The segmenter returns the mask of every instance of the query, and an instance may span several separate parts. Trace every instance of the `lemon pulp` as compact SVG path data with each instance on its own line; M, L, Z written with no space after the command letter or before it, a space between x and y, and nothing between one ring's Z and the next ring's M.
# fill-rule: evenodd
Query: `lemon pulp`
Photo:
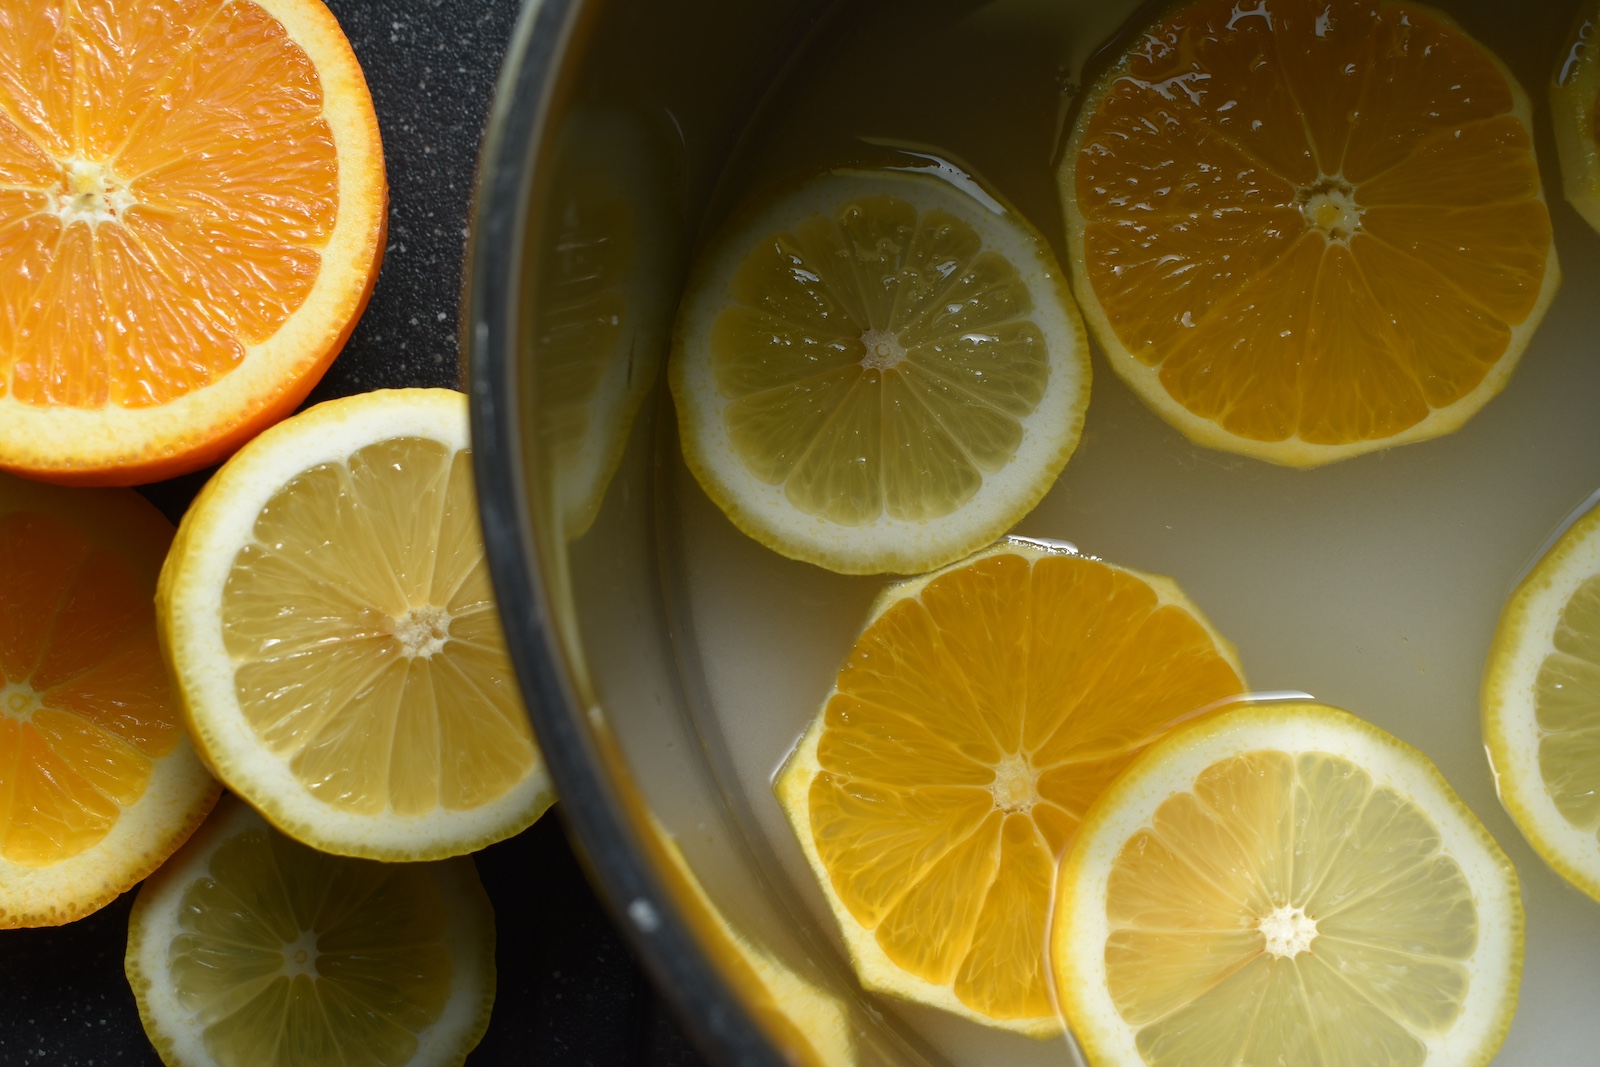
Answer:
M1600 576L1592 576L1581 583L1561 611L1553 637L1553 650L1544 657L1535 680L1534 709L1539 732L1538 765L1546 788L1559 813L1575 827L1592 834L1600 833Z

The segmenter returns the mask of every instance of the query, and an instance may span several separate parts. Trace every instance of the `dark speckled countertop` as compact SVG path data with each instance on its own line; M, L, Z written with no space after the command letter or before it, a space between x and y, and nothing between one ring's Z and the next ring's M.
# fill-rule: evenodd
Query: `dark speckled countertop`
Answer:
M457 320L463 251L479 141L503 50L521 0L328 0L363 63L382 128L391 194L388 250L370 305L342 354L312 396L311 402L374 388L458 384ZM496 908L498 992L491 1026L468 1067L534 1064L562 1067L696 1067L701 1062L649 986L585 880L563 834L559 805L528 832L477 855L478 868ZM145 1040L121 965L133 892L93 916L61 928L0 932L0 1067L159 1066L160 1060ZM207 474L201 473L144 490L175 521Z

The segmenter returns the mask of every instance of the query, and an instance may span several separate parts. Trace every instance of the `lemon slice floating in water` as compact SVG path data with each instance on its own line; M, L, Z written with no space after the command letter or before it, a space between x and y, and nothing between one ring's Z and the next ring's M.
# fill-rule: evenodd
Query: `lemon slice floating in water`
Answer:
M178 855L142 887L131 916L125 967L148 1035L169 1067L279 1067L355 1063L400 1067L456 1067L486 1030L495 992L494 915L470 858L419 864L385 864L322 854L278 834L245 805L229 798Z
M1600 510L1592 510L1572 525L1524 578L1504 608L1489 657L1482 693L1484 740L1502 801L1530 843L1558 872L1596 899L1600 899Z
M702 260L682 305L669 370L685 459L706 492L743 531L780 553L846 573L919 572L959 559L1005 532L1044 496L1077 444L1088 397L1090 371L1081 321L1047 244L1023 220L973 184L892 171L827 173L767 205L719 240Z
M1566 198L1593 228L1600 232L1600 125L1600 59L1596 55L1595 27L1600 18L1600 5L1588 4L1581 11L1553 76L1549 91L1551 111Z
M1060 874L1051 948L1058 994L1075 1033L1097 1067L1162 1067L1180 1064L1318 1064L1335 1067L1395 1064L1460 1067L1488 1063L1504 1038L1515 1007L1522 960L1524 919L1514 867L1425 756L1345 712L1314 704L1271 704L1234 709L1174 732L1154 746L1107 790L1088 815Z

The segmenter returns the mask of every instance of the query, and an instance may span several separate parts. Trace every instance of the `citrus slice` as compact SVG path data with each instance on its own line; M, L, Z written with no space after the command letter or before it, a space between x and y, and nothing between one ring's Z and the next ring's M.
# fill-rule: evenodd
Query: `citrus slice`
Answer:
M1583 6L1548 90L1566 199L1592 227L1600 232L1600 65L1593 36L1600 10L1593 3Z
M1090 1060L1101 1067L1211 1063L1460 1066L1487 1064L1504 1038L1515 1007L1523 952L1523 913L1513 865L1424 755L1347 713L1319 704L1244 706L1174 732L1142 756L1091 809L1061 870L1051 944L1059 999Z
M1502 801L1533 848L1563 876L1600 901L1600 510L1591 510L1565 531L1519 585L1504 607L1490 652L1482 693L1484 742Z
M1046 243L1017 215L963 176L944 168L945 179L895 170L830 172L771 202L718 241L704 256L682 304L669 370L685 459L704 489L740 529L777 552L846 573L919 572L959 559L1004 533L1042 498L1076 447L1088 398L1090 369L1079 315Z
M196 746L223 782L291 836L326 851L386 860L434 859L475 850L529 826L555 799L506 654L479 533L464 395L446 389L371 392L318 405L270 429L236 454L206 486L185 517L161 577L157 600L161 635Z
M168 1067L284 1067L355 1062L393 1067L456 1067L486 1031L495 992L494 913L470 858L423 864L385 864L318 853L277 833L246 805L230 799L224 802L184 849L143 886L130 917L125 969L147 1034Z
M1090 803L1123 767L1172 725L1240 693L1245 687L1233 651L1174 583L1034 542L1008 540L953 568L892 587L879 599L820 712L777 777L776 792L837 921L864 987L948 1010L981 1023L1042 1037L1060 1031L1046 982L1045 936L1053 871Z
M1059 175L1077 294L1114 368L1155 411L1197 443L1289 466L1307 467L1455 431L1504 386L1559 284L1556 253L1533 146L1530 101L1498 59L1441 14L1416 3L1302 0L1246 5L1230 0L1203 0L1180 7L1138 36L1084 101Z
M189 836L215 802L219 792L183 733L180 712L157 648L152 593L173 532L170 524L143 498L124 490L65 490L0 475L0 927L55 925L76 919L100 908L152 871Z
M105 0L79 3L0 0L0 467L62 482L124 485L161 479L215 462L300 403L343 345L376 279L384 239L386 182L377 122L361 70L335 19L319 0Z

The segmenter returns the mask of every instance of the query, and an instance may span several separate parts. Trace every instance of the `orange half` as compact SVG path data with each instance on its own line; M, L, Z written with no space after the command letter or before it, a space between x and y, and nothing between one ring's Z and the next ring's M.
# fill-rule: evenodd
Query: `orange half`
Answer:
M1162 416L1197 443L1302 468L1456 430L1503 387L1559 283L1556 253L1532 141L1530 101L1498 59L1445 17L1419 4L1356 0L1274 0L1272 4L1205 0L1179 8L1143 32L1102 77L1083 105L1059 176L1079 301L1117 372Z
M78 918L107 903L156 868L199 824L220 793L187 741L157 642L153 598L157 575L174 530L145 500L127 491L72 491L0 476L0 927L51 925Z
M377 121L360 67L331 12L315 0L0 0L0 468L60 482L124 485L156 480L214 463L300 403L343 345L375 281L384 240L386 183Z

